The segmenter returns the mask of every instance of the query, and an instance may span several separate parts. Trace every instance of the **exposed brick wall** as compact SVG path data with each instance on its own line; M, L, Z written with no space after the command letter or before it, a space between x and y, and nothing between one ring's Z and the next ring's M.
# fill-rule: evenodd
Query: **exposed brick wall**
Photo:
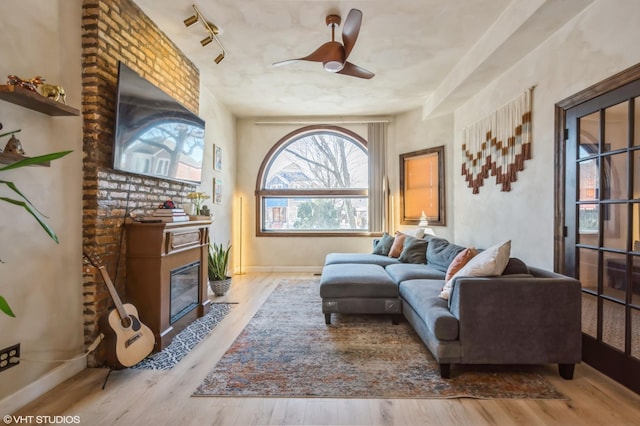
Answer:
M83 74L83 91L82 95L84 170L83 197L83 251L97 256L106 268L120 295L124 300L126 280L123 224L126 211L157 205L170 198L179 204L186 202L185 194L194 190L193 185L178 183L119 172L112 169L112 156L118 62L121 61L197 114L199 106L199 71L131 0L84 0L83 5ZM83 288L85 345L89 345L99 335L98 320L112 305L111 298L97 269L85 266ZM89 366L101 365L104 355L99 352L89 358Z

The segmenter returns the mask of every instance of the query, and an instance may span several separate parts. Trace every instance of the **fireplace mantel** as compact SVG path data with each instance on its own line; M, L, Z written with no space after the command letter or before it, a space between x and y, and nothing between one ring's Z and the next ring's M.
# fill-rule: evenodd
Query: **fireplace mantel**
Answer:
M126 225L127 257L127 286L126 290L127 300L138 308L141 321L153 331L156 339L155 351L160 351L170 343L173 336L194 320L206 314L211 307L207 292L207 259L209 243L209 232L210 220L198 220L196 221L165 223L149 223L131 222ZM195 262L200 262L197 305L190 311L175 322L171 323L171 308L170 279L172 271Z

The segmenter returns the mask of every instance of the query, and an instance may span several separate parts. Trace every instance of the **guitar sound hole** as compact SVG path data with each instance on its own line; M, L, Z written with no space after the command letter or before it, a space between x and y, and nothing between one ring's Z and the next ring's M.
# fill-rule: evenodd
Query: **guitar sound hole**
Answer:
M132 320L129 316L126 317L121 319L122 326L125 328L129 328L132 324L133 321Z

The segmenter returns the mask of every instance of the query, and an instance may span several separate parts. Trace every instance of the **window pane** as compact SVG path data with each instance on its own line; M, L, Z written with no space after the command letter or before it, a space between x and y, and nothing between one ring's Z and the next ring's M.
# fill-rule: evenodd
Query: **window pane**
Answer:
M640 204L634 202L632 209L632 250L635 252L640 252Z
M580 201L585 201L598 200L599 196L599 159L590 159L578 163L579 172L578 195Z
M583 158L587 156L598 154L599 150L598 146L599 142L600 126L600 112L595 112L591 114L580 118L579 121L580 130L579 145L579 150L578 157Z
M640 146L640 98L635 98L634 115L634 138L633 145L636 146Z
M640 360L640 311L632 308L631 313L631 355L636 358Z
M632 178L633 184L633 199L640 199L640 150L634 150L633 153L633 162L634 166L632 170L633 174ZM640 128L640 123L638 123L638 124Z
M368 188L368 158L367 153L361 145L341 135L334 133L325 132L309 134L285 144L274 156L264 182L264 189L332 189L337 188L364 189Z
M624 351L625 322L625 306L617 303L606 300L603 300L603 315L602 338L603 342L621 351Z
M603 149L603 151L611 151L626 148L628 144L628 102L624 102L605 109L605 122L604 126L605 130Z
M581 281L582 288L595 292L597 291L598 267L598 251L589 249L579 248L577 254L579 257L578 274L577 278Z
M628 213L627 204L602 204L601 207L604 211L603 232L603 247L623 250L627 250L627 241L628 231L627 224Z
M597 300L596 296L591 295L584 293L582 295L582 332L595 338L597 335Z
M627 199L627 153L622 153L620 154L602 156L603 171L602 198L603 200L608 199L614 200Z
M368 230L368 199L363 197L357 198L329 198L265 197L263 203L263 231L285 231L289 232L302 231L343 231L347 230L364 231Z
M626 255L615 253L604 253L604 278L603 293L624 302L626 295L627 282L626 269Z
M579 227L578 242L580 244L589 245L597 247L599 243L599 210L597 204L580 204L578 207L578 223Z

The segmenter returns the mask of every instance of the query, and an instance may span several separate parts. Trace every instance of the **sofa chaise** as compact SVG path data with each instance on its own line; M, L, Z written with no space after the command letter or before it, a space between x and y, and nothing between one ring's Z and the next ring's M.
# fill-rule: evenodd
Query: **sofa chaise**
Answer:
M441 377L449 378L452 364L541 364L558 363L560 375L566 379L572 379L575 364L581 361L581 297L580 282L572 278L527 265L519 259L509 257L510 241L505 255L505 243L497 246L502 252L502 266L495 246L469 258L451 278L447 276L452 266L471 249L459 246L440 238L421 239L407 236L403 245L403 254L413 245L421 246L409 256L391 257L383 253L330 253L326 257L320 280L320 294L326 323L331 324L331 314L391 314L395 324L402 315L408 321L439 364ZM487 259L493 259L500 273L476 274L477 270L465 268L480 264Z

